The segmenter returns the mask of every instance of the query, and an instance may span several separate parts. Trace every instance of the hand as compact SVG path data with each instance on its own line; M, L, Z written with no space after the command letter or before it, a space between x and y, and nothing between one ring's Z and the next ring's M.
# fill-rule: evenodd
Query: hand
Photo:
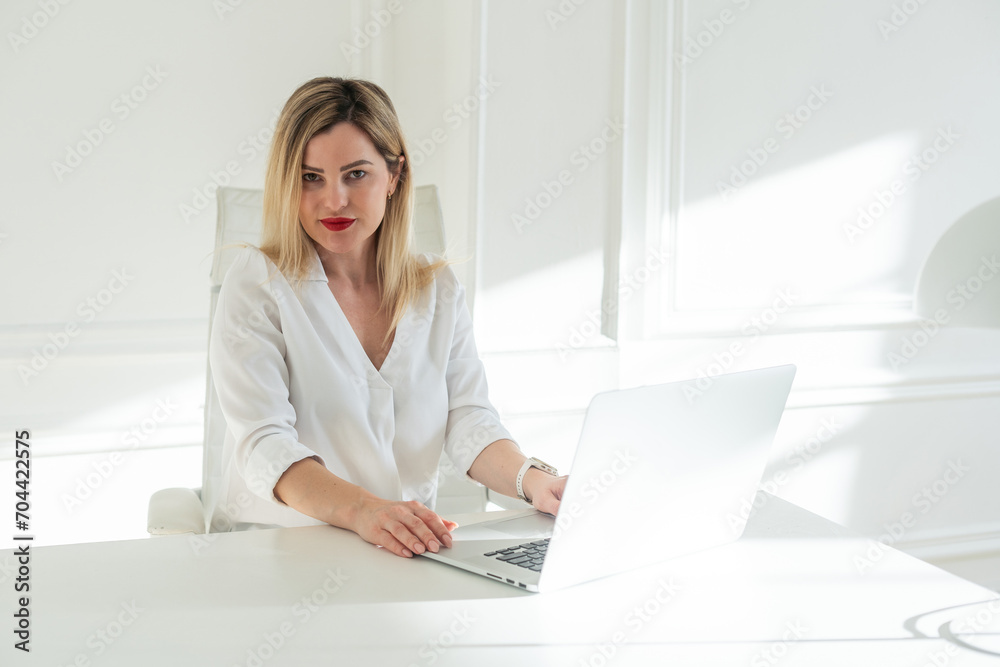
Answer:
M522 485L525 495L531 502L532 506L538 510L553 515L557 513L568 476L555 477L537 468L532 467L525 472Z
M457 527L457 523L443 519L418 501L390 501L373 497L364 499L356 513L352 528L357 534L370 543L382 546L397 555L408 558L428 550L436 554L441 546L452 547L450 531Z

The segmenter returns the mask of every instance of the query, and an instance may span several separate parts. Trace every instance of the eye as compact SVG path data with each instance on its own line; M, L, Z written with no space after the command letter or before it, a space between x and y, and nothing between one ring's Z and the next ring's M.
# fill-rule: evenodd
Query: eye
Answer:
M303 181L308 182L316 182L320 180L320 176L313 172L305 172L302 176Z
M364 177L367 173L365 170L359 169L348 172L348 177L352 180L357 180Z

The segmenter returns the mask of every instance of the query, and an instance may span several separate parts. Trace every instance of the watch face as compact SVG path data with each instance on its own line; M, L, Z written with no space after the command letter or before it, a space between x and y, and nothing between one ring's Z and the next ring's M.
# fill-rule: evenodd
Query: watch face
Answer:
M544 471L554 475L558 475L556 468L536 458L532 458L531 461L536 465L534 466Z

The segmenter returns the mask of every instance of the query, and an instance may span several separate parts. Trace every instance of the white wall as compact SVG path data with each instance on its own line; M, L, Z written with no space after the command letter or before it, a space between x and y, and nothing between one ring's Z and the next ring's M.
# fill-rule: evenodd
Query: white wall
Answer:
M909 307L917 271L935 241L959 214L995 195L1000 109L1000 19L985 0L923 5L900 29L882 36L878 21L892 19L893 1L832 3L682 2L403 1L384 27L371 28L382 2L244 3L219 18L209 3L95 3L66 5L27 44L2 56L5 161L0 266L7 283L0 329L4 429L31 428L46 454L98 452L123 448L123 434L152 416L158 399L177 404L140 447L197 446L204 375L208 261L214 224L213 203L186 222L178 209L231 160L240 168L234 184L259 188L264 156L250 158L242 142L270 124L274 112L296 85L316 74L359 74L380 81L394 98L416 160L416 181L438 184L454 256L476 255L458 271L475 295L476 334L487 361L494 398L527 451L568 466L587 401L596 391L711 373L794 361L800 372L767 475L784 472L778 495L873 536L913 506L913 497L959 459L973 468L908 531L901 544L972 547L1000 534L992 478L1000 463L995 433L1000 406L1000 362L996 332L950 330L939 333L907 365L894 365L887 356L918 329ZM862 234L850 239L844 227L895 178L905 178L906 161L948 126L961 136ZM79 302L98 295L122 266L135 278L26 386L16 369L74 320ZM106 116L116 129L60 183L51 165ZM717 185L771 137L780 143L731 200L723 201ZM124 120L110 106L142 81L147 65L168 74ZM746 336L745 325L764 314L781 290L791 290L796 306L759 337ZM777 124L825 86L832 94L790 135ZM29 1L5 4L2 24L12 31L39 9ZM794 457L830 418L839 427L800 466ZM341 48L366 22L376 36L348 60ZM687 40L701 36L704 46L689 62L677 62ZM729 363L724 353L735 342L745 346ZM125 494L123 482L101 492Z
M986 330L937 330L911 357L903 348L922 330L911 306L917 274L934 243L960 215L999 194L994 157L1000 149L1000 134L994 121L1000 111L1000 19L985 1L921 7L914 15L894 15L894 2L768 3L723 0L697 3L483 3L481 66L508 82L487 104L478 159L482 171L476 330L490 369L494 394L527 449L568 465L586 402L595 391L783 363L797 363L800 372L766 477L779 495L872 536L880 536L909 511L917 520L892 542L926 555L997 552L1000 535L992 474L1000 467L996 415L1000 414L1000 333ZM871 208L897 180L900 190L873 224L858 220L858 207ZM745 170L736 197L722 198L718 184L733 178L733 168ZM603 120L625 119L624 136L600 135ZM589 161L578 147L592 141L602 151ZM570 176L562 189L554 183L563 168ZM540 205L537 217L529 216L528 197ZM742 166L753 155L763 164Z
M35 1L4 2L0 18L7 39L0 50L4 159L0 172L4 208L0 223L0 270L5 285L0 323L0 418L5 434L26 428L32 430L37 471L33 482L40 539L54 541L109 537L123 534L116 515L91 510L118 507L140 531L148 494L164 486L197 484L205 381L209 271L215 224L214 181L245 187L262 187L264 154L275 113L298 85L315 75L347 75L360 61L349 63L342 46L353 44L352 21L366 20L346 2L133 2L51 3L59 12L48 18ZM158 448L185 447L190 467L163 468ZM92 476L114 449L123 453L107 479ZM70 150L88 153L67 173L54 167ZM38 373L23 374L36 352L53 358L36 361ZM10 460L13 439L0 441L0 459ZM381 37L376 37L360 56L368 56Z

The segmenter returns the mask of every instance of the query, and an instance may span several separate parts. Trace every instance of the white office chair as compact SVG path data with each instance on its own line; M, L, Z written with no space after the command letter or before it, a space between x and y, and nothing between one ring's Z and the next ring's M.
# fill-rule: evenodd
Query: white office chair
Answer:
M212 499L219 490L222 477L222 452L226 426L209 369L207 373L204 432L203 467L203 486L199 489L173 488L160 490L153 494L149 503L147 529L150 535L164 535L185 533L206 533L207 523L202 499ZM232 261L233 250L220 251L224 246L242 242L258 245L261 229L263 193L259 190L219 188L217 192L218 212L214 259L210 277L210 302L209 323L211 327L222 281ZM439 471L439 484L436 511L445 514L484 511L487 500L486 489L459 475L443 456ZM436 186L416 187L414 218L413 248L415 252L444 253L444 228Z

